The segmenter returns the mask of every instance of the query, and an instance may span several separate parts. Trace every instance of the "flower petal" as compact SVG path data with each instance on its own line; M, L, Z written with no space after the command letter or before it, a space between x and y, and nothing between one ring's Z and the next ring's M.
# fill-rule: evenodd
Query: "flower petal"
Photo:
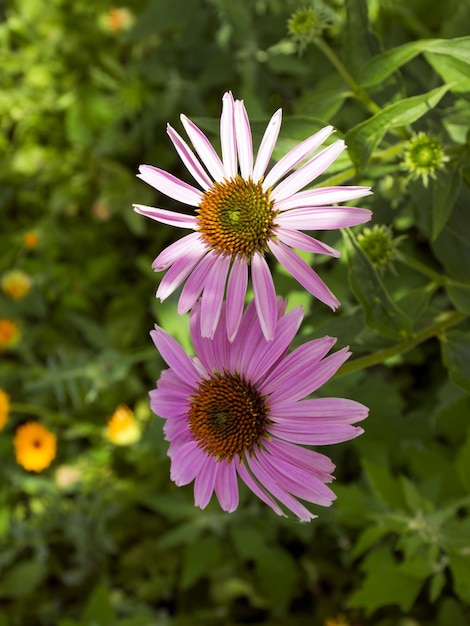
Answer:
M237 152L235 131L234 108L234 100L231 92L226 92L223 97L223 105L220 123L220 137L222 154L222 158L227 178L235 178L237 171Z
M254 167L252 176L255 183L259 181L263 176L271 158L280 130L282 119L282 109L278 109L271 118L267 126L259 147Z
M168 172L152 166L146 165L140 165L137 177L143 180L162 193L176 200L195 207L199 206L203 196L201 191L190 185L182 181Z
M190 120L184 114L179 117L195 149L205 166L216 181L221 182L227 177L223 164L212 145L203 132Z
M255 252L251 259L251 273L255 304L263 333L268 341L273 339L277 316L277 309L275 289L272 277L268 266L264 258L259 252Z
M278 225L289 229L312 230L329 230L353 226L367 222L371 219L372 213L370 210L354 207L331 206L327 207L318 207L293 209L280 214L275 218Z
M202 188L206 190L212 186L212 182L206 172L193 152L177 132L168 123L167 128L167 132L172 142L182 161L195 180L199 183Z
M272 240L268 242L268 247L276 258L299 283L310 293L334 310L341 304L314 270L292 250L282 243Z
M210 250L201 260L189 276L183 288L178 304L178 314L181 315L190 310L204 289L210 270L217 261L218 253L214 250Z
M288 423L280 424L276 423L270 426L269 431L272 435L290 442L305 445L322 445L335 444L351 440L358 436L364 432L362 428L352 426L348 424L327 424L323 423L317 424L311 422L299 423L292 419Z
M178 487L187 484L193 481L200 471L205 457L203 452L193 440L181 446L173 456L171 463L170 477Z
M133 205L135 211L159 222L182 228L188 228L195 229L197 226L197 218L193 215L182 214L176 212L143 205Z
M266 504L271 507L276 514L283 517L287 517L286 515L278 505L264 490L253 477L243 463L241 463L236 465L236 470L240 477L252 492Z
M277 163L273 167L267 175L263 182L262 189L266 191L303 160L317 149L334 131L333 126L327 126L312 136L302 142L290 151Z
M341 398L328 397L324 398L319 398L309 399L294 403L276 403L276 407L271 410L273 417L277 422L282 421L289 422L293 414L296 419L309 419L316 422L339 423L351 424L364 419L368 416L369 409L360 403L353 400Z
M215 482L215 492L223 511L232 512L237 509L239 501L239 496L235 461L225 463L222 461L216 464L217 472Z
M252 177L253 167L253 154L252 137L250 125L246 109L242 100L235 100L234 116L237 148L241 176L246 180Z
M197 250L201 252L201 256L209 250L209 248L205 242L201 239L199 232L195 232L187 235L171 244L162 251L156 258L152 264L152 269L155 271L163 271L169 267L186 252L190 251L195 253Z
M215 458L205 455L203 461L198 473L195 478L194 491L194 497L195 505L202 509L205 509L210 500L214 490L217 470Z
M227 328L227 335L230 342L233 341L237 333L242 317L247 286L248 278L248 267L245 258L241 255L236 255L233 261L227 285L226 300L227 304L226 308L227 312L226 318Z
M277 228L274 232L280 241L287 245L298 249L316 253L324 254L338 258L341 256L341 252L309 236L296 230L292 230L285 228Z
M335 465L328 456L309 449L304 448L295 444L273 438L264 440L264 447L274 458L278 457L290 462L294 462L297 466L315 474L324 482L330 482L334 479L331 475L335 468Z
M220 316L224 294L226 281L231 258L230 254L218 254L217 258L209 271L202 295L201 304L201 333L202 337L213 338Z
M288 210L296 208L320 206L343 202L373 194L370 187L356 187L340 186L338 187L323 187L305 190L289 196L285 199L275 203L274 209L282 212Z
M270 197L272 200L281 201L289 197L313 181L330 166L343 151L346 147L344 141L338 140L323 150L294 172L282 182L271 192Z
M192 386L197 386L200 381L200 377L191 360L179 343L161 328L155 325L155 330L151 331L150 334L159 352L163 359L181 380Z
M156 293L156 297L163 301L179 287L206 253L203 247L203 250L197 248L193 249L189 248L180 258L176 260L166 273L160 282Z

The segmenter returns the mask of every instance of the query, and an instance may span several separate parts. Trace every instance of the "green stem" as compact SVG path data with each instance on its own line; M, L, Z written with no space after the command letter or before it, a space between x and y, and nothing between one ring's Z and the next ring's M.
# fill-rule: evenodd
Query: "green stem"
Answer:
M396 258L399 261L407 265L411 268L424 275L429 278L438 285L441 286L445 285L446 281L444 276L433 270L426 265L417 260L410 256L401 252L397 251Z
M38 416L46 415L50 415L51 413L50 411L46 410L42 407L38 407L31 405L20 403L11 403L10 408L11 412L35 415L40 415Z
M381 109L369 96L361 85L356 81L330 46L322 39L318 38L315 42L318 47L325 55L339 72L339 73L350 87L355 96L359 99L372 114L380 113Z
M377 365L382 363L388 359L405 353L411 350L418 345L431 338L439 336L446 330L458 324L467 318L467 314L457 311L451 311L443 314L440 317L434 324L411 336L402 342L393 346L354 360L342 366L336 375L335 378Z

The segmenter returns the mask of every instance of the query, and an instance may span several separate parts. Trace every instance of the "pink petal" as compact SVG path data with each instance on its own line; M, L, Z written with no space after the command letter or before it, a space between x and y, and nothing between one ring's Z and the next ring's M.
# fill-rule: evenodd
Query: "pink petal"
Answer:
M294 414L296 419L303 419L314 420L315 423L324 422L329 424L336 423L342 423L351 424L364 419L368 416L369 410L367 407L353 400L341 398L328 397L324 398L319 398L309 399L294 403L277 403L271 410L272 417L277 422L283 421L288 422Z
M325 336L325 337L313 340L303 344L293 351L274 368L260 386L260 391L263 396L271 394L277 390L282 383L288 386L291 377L295 383L295 379L300 377L302 384L305 380L307 372L318 367L319 362L329 351L336 342L336 338ZM274 398L273 409L282 401Z
M202 509L205 509L210 500L215 486L215 481L217 469L216 467L217 463L214 458L205 454L203 462L195 479L194 492L195 505Z
M291 495L275 480L258 460L256 457L247 455L246 457L250 470L256 478L270 493L303 521L309 521L315 517L311 512L294 497Z
M247 113L243 101L237 100L235 103L234 115L236 139L241 176L246 180L252 177L253 165L253 151L251 130Z
M260 144L253 171L253 180L256 184L263 176L271 158L280 130L282 119L282 109L278 109L271 118L268 124Z
M268 242L268 247L276 258L295 279L310 293L334 310L341 304L313 269L302 259L294 252L283 243L272 240Z
M213 186L211 180L193 152L177 132L168 124L167 127L167 132L172 142L182 161L195 180L199 183L202 188L206 190Z
M234 258L229 277L227 287L226 299L227 305L226 307L227 311L226 322L227 320L227 335L230 342L233 341L237 333L242 317L247 286L248 276L248 266L245 257L237 254Z
M234 100L231 92L226 92L223 97L223 105L220 123L220 137L222 153L222 158L227 178L235 178L237 171L237 153L235 132L234 109Z
M197 218L192 215L183 214L158 208L135 204L133 206L135 211L157 221L177 227L182 228L188 228L195 229L197 226Z
M229 362L230 345L226 336L225 321L226 308L222 306L221 316L213 339L201 336L201 304L199 300L193 307L190 317L190 327L191 337L195 352L204 368L203 377L207 378L209 373L216 371L221 372L230 368Z
M309 189L292 195L281 201L275 203L274 209L282 212L288 210L297 208L327 205L348 201L373 194L369 187L326 187L314 189Z
M192 441L180 447L180 448L174 455L171 464L170 477L178 487L189 483L199 474L205 456L201 449L198 447L196 442Z
M209 271L205 284L201 302L201 333L202 337L213 338L219 319L221 311L225 288L226 279L232 255L219 253L216 261Z
M290 372L276 377L274 382L269 383L274 389L271 394L270 400L273 404L278 402L293 401L297 401L314 392L324 384L336 373L339 368L349 357L351 353L345 348L325 358L320 363L315 362L306 366L300 371L298 363L294 363Z
M215 483L215 492L223 511L232 512L238 508L239 498L236 469L236 462L226 462L222 461L217 464L217 471Z
M236 336L232 344L230 352L230 371L244 372L247 364L255 353L259 345L266 341L262 333L258 316L254 300L251 300L248 305L244 313Z
M195 232L185 236L166 247L156 258L152 264L152 268L155 271L163 271L172 265L176 260L189 251L200 251L201 255L208 251L209 247L207 245L201 238L199 232Z
M216 181L221 182L227 177L224 167L219 157L210 142L201 130L190 120L185 116L181 114L180 118L185 129L195 149L205 166Z
M304 159L315 151L334 131L333 126L327 126L312 136L303 141L284 156L279 162L275 164L266 177L263 183L263 191L266 191Z
M178 304L178 314L182 314L190 310L204 289L210 270L217 261L218 253L214 250L210 250L201 260L188 278L183 288Z
M251 262L251 270L254 298L257 311L263 333L268 341L273 339L277 316L277 309L275 289L272 277L268 266L264 258L259 252L255 252L252 257Z
M341 256L341 252L309 236L296 230L291 230L283 227L275 229L274 233L280 241L287 245L298 249L316 253L324 254L338 258Z
M168 172L152 166L146 165L140 165L137 177L143 180L156 189L167 196L184 203L195 207L199 206L203 196L200 190L182 181Z
M307 471L312 473L318 477L324 482L330 482L334 479L331 475L335 468L335 466L331 459L325 455L288 442L278 440L274 438L264 440L264 447L274 458L279 457L302 468Z
M159 352L163 359L181 380L192 386L197 386L200 381L200 376L194 366L190 358L177 341L162 329L155 324L155 330L151 331L150 334Z
M311 230L329 230L353 226L367 222L371 219L372 214L370 210L354 207L342 207L330 206L328 207L292 209L276 216L276 221L279 226L292 229Z
M301 307L296 307L278 320L275 331L274 340L261 342L257 346L256 351L253 356L256 358L247 358L243 370L247 379L254 383L258 382L261 377L283 356L285 355L299 328L303 317L303 311Z
M280 424L276 423L270 426L269 431L272 435L290 442L306 445L325 445L341 443L355 438L364 432L362 428L353 426L346 424L305 423L299 423L292 419L289 423Z
M205 249L197 248L193 249L189 248L181 257L174 262L160 282L156 293L156 297L163 301L179 287L206 253Z
M244 463L236 464L236 469L240 477L252 492L266 504L271 507L274 512L279 516L286 517L286 515L278 505L259 485L249 472Z
M346 147L344 141L338 140L315 156L288 177L276 187L273 190L270 194L270 198L279 202L289 197L313 181L330 166L343 151Z

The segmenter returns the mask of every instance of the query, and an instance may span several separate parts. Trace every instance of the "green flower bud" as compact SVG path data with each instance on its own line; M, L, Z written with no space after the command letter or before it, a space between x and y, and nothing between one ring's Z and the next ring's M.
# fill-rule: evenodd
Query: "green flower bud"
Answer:
M423 132L419 132L410 139L404 153L402 163L402 168L408 172L412 180L422 179L424 186L427 186L429 177L435 178L435 171L443 168L445 163L450 159L445 154L444 149L436 138L428 135Z

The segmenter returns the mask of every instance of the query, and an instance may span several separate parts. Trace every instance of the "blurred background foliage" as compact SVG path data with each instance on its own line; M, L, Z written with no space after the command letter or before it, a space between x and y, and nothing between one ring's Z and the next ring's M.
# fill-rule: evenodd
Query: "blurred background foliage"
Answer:
M468 225L470 154L470 6L467 0L317 0L131 0L123 7L101 0L13 0L0 4L0 282L0 463L0 626L164 626L253 624L311 626L468 626L470 619L470 232ZM178 129L180 111L196 120L216 142L221 96L227 89L246 101L256 143L273 111L282 106L285 119L275 157L330 122L350 148L327 173L328 184L372 184L375 195L361 203L375 212L371 228L329 233L323 239L344 251L341 261L315 260L318 270L343 304L334 316L276 267L277 290L307 311L298 342L329 333L353 348L354 358L322 392L357 399L372 409L359 440L326 449L336 463L336 503L309 525L279 518L243 489L239 510L228 516L213 502L204 512L193 507L192 487L177 489L171 482L160 420L150 414L147 395L163 365L147 334L156 321L188 347L187 320L174 316L176 296L161 305L151 297L159 279L150 269L152 259L175 236L171 229L133 214L132 202L175 207L134 177L139 163L154 164L188 180L164 131L168 121ZM51 465L29 472L18 461L18 426L37 421L57 437Z

